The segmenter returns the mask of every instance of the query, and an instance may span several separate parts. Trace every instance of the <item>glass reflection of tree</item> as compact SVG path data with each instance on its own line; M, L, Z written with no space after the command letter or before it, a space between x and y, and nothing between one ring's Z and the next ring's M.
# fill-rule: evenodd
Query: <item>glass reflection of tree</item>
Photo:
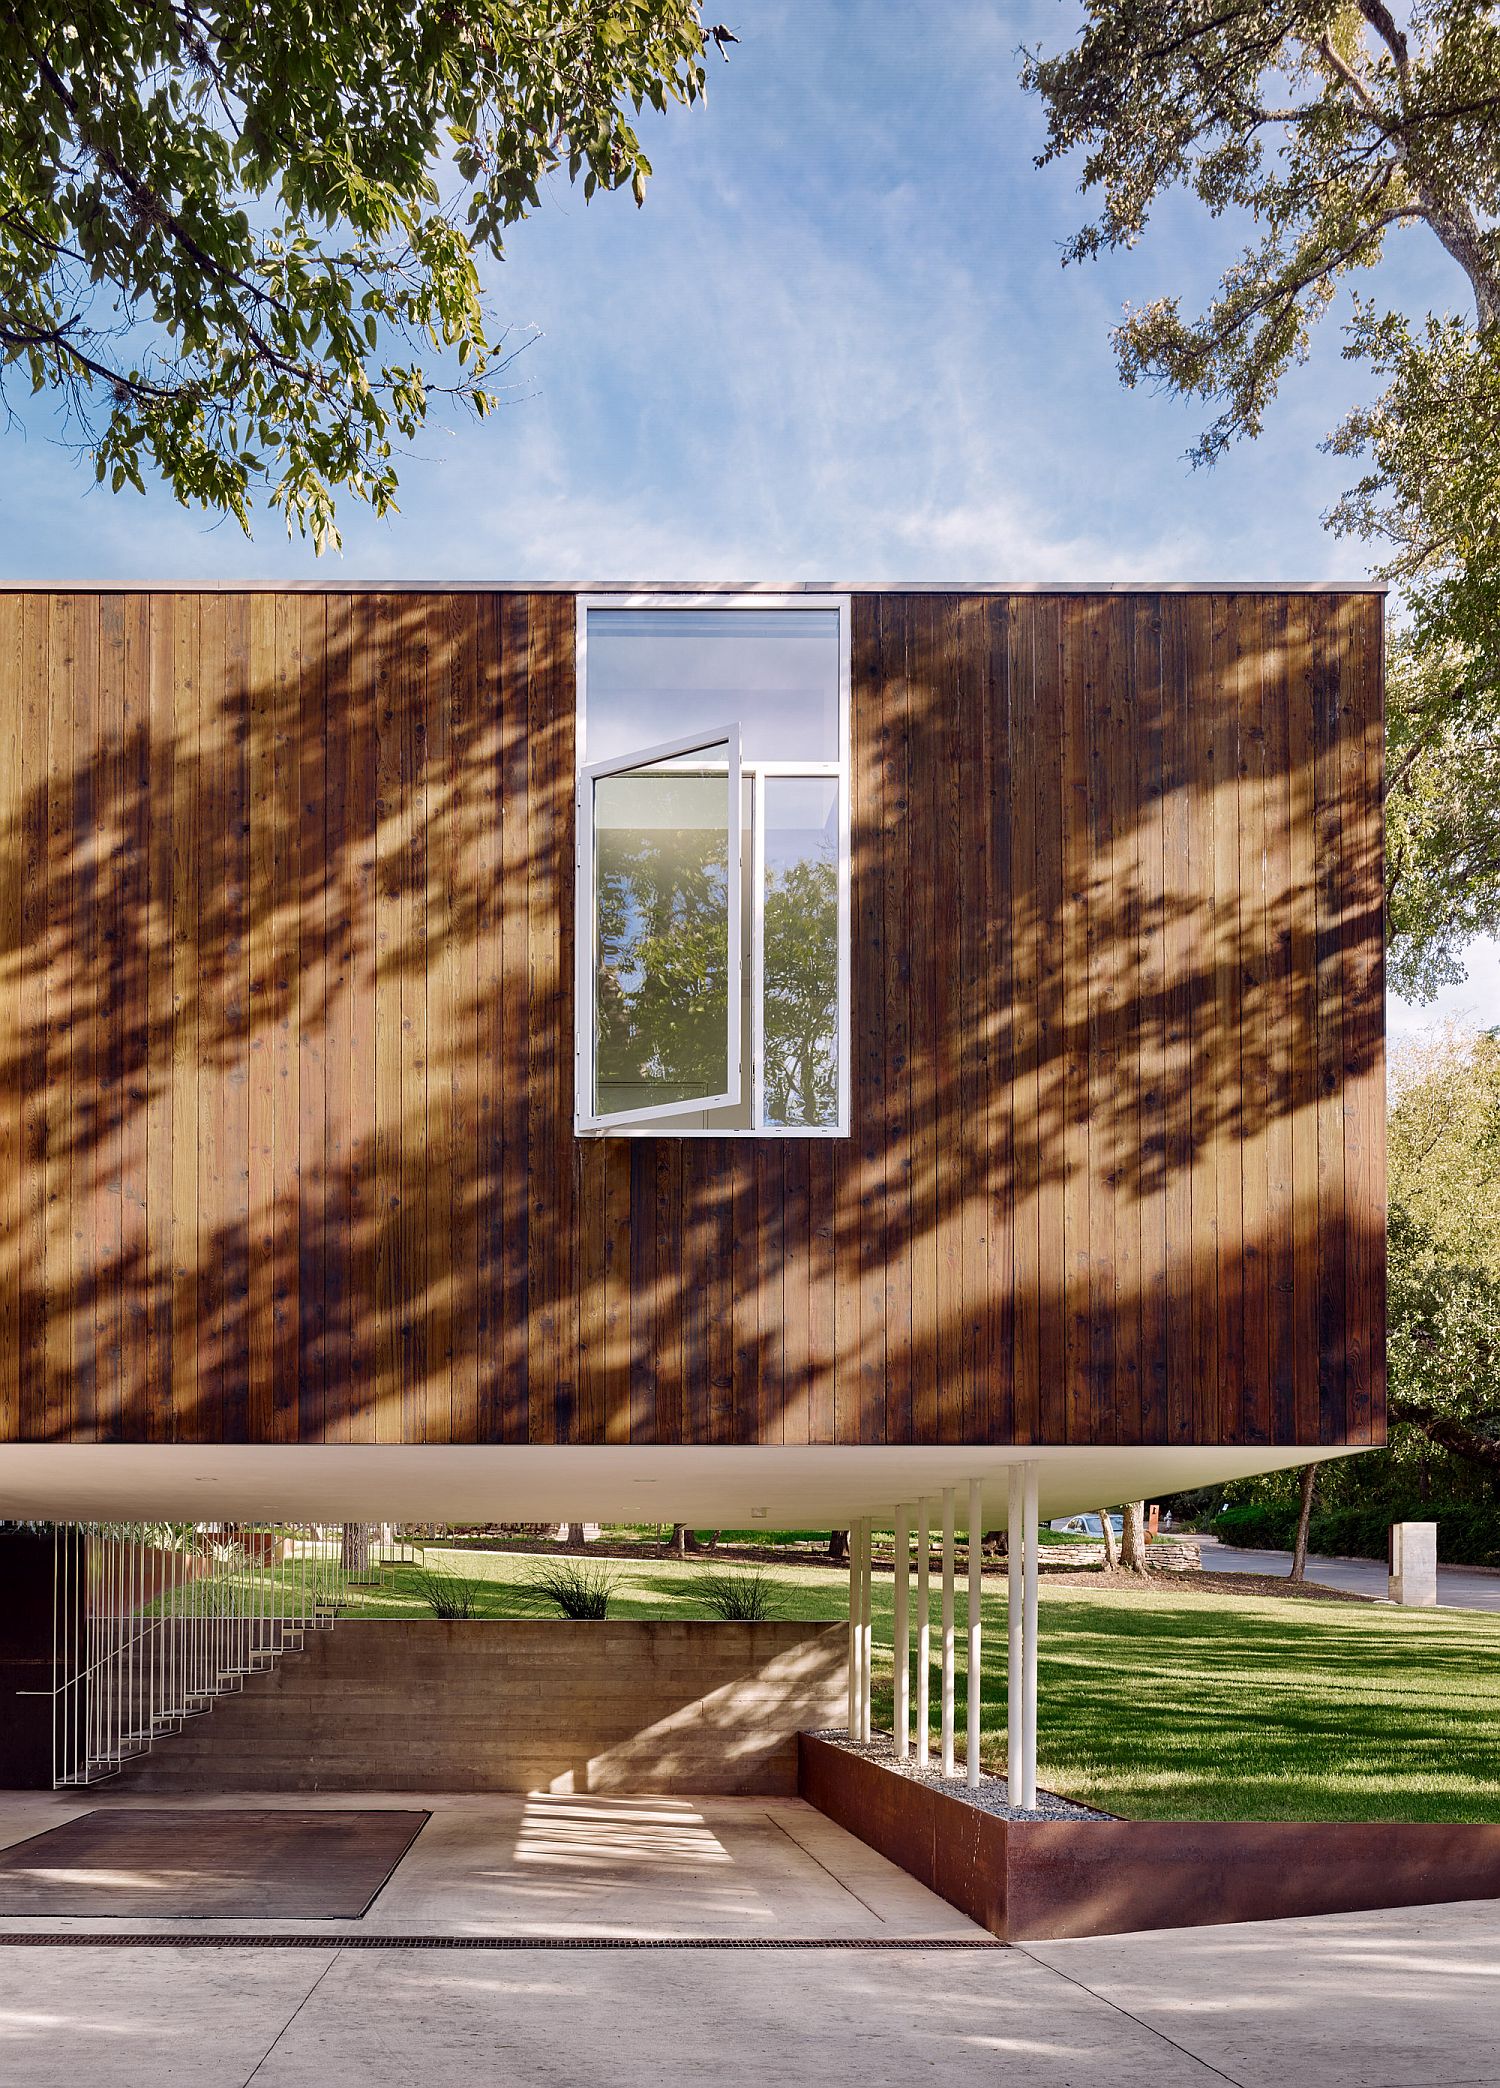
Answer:
M813 1125L835 1122L837 1110L837 881L832 860L805 860L767 874L765 898L764 1080L766 1120L771 1123Z
M601 830L596 841L598 872L597 1076L599 1088L639 1087L641 1104L723 1092L727 1084L726 1027L728 992L727 838L723 828L629 829Z

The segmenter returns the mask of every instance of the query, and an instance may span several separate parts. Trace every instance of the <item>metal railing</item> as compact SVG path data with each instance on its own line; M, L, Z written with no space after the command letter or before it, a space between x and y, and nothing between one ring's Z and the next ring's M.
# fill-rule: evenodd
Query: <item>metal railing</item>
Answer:
M306 1633L332 1624L353 1586L379 1585L393 1566L411 1562L418 1552L387 1527L369 1531L365 1556L347 1565L342 1525L270 1523L98 1523L55 1526L53 1633L53 1787L91 1784L108 1777L225 1694L302 1646Z

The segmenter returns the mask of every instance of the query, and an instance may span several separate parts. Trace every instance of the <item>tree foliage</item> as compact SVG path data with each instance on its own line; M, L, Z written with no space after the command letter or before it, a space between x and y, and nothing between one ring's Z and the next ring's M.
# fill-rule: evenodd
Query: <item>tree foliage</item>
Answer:
M1435 1446L1500 1474L1500 1043L1493 1035L1452 1033L1397 1055L1392 1086L1389 1135L1391 1197L1388 1248L1388 1386L1394 1450L1398 1458Z
M631 120L639 109L695 100L703 91L706 32L695 0L346 0L327 8L292 0L107 0L83 6L16 0L0 29L0 382L58 396L66 422L115 490L159 476L182 502L234 515L248 532L252 501L262 496L320 548L336 541L335 496L347 492L383 514L395 503L397 446L416 437L438 392L484 414L508 351L484 309L478 257L501 254L507 229L537 207L545 179L556 171L593 193L629 187L640 202L651 169Z
M1137 242L1161 198L1178 189L1252 234L1201 313L1188 315L1176 294L1128 307L1114 340L1125 382L1154 381L1212 409L1194 457L1210 462L1238 437L1258 435L1282 377L1308 354L1313 330L1344 286L1367 281L1394 230L1416 226L1437 240L1460 274L1465 309L1414 317L1356 292L1343 350L1376 381L1376 397L1357 400L1327 445L1364 468L1328 519L1335 530L1384 543L1386 575L1404 585L1412 636L1392 657L1393 973L1403 990L1423 995L1459 972L1458 950L1468 934L1500 931L1500 879L1492 849L1500 665L1500 19L1492 0L1420 0L1399 15L1383 0L1091 0L1076 45L1057 56L1029 53L1023 79L1047 104L1045 163L1079 152L1083 187L1101 206L1066 248L1071 261Z

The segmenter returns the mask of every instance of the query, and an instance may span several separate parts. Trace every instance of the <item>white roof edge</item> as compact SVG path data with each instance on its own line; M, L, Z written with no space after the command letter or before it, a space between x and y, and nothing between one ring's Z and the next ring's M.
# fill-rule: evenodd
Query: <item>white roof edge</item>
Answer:
M1231 580L1203 581L883 581L862 583L842 581L534 581L218 579L0 579L0 592L135 594L140 593L513 594L680 593L693 594L1029 595L1196 594L1387 594L1387 583L1366 580L1312 581Z

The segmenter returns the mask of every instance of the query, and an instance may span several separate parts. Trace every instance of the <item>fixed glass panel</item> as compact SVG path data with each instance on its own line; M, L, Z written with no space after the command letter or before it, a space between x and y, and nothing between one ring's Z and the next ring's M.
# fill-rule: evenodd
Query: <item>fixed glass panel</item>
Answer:
M761 1051L764 1125L793 1128L837 1125L839 1117L839 901L838 878L839 806L837 778L766 776L764 782L762 929L763 990Z
M739 1091L739 978L737 918L739 906L738 820L733 817L740 776L731 741L597 777L592 782L593 938L593 1114L603 1117L726 1102Z
M583 762L590 764L738 719L745 761L839 761L841 754L839 727L840 642L838 610L764 609L587 609L587 680Z

